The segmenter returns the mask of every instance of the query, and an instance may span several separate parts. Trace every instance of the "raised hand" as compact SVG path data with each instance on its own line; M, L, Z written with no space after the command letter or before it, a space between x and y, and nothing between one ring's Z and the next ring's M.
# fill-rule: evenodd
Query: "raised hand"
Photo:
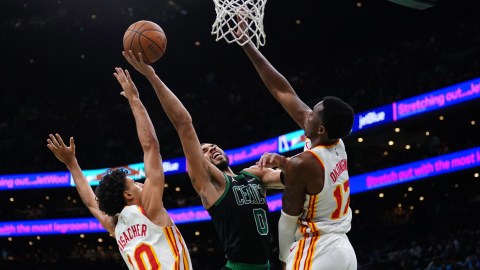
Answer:
M139 72L145 76L148 77L155 74L155 71L151 65L145 63L143 57L141 53L138 53L137 57L135 57L135 55L132 50L127 51L129 52L122 51L122 54L127 61Z
M242 9L236 17L237 21L237 28L235 32L236 37L239 38L239 39L242 44L247 41L249 37L248 34L248 19L246 15L246 11Z
M75 146L74 139L72 136L70 139L70 146L65 145L61 137L57 132L55 136L51 134L49 135L49 139L47 139L47 146L53 153L58 160L67 165L76 159L75 154Z
M138 89L132 80L128 70L123 70L122 68L116 67L115 70L114 75L115 77L122 87L123 91L120 94L130 100L132 98L139 97Z

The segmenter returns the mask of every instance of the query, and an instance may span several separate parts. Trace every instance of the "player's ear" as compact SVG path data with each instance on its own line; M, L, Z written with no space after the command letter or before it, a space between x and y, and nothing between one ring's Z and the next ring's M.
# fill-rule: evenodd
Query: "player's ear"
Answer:
M326 130L324 126L322 124L318 129L317 133L320 135L321 134L327 133L326 132Z

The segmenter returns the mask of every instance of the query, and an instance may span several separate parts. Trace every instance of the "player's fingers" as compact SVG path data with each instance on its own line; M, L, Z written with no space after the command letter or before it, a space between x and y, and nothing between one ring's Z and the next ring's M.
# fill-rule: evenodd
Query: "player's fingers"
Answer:
M125 68L125 72L127 80L130 82L132 81L129 71L126 69Z
M72 137L70 137L70 147L72 147L72 149L75 149L75 145L74 138Z
M262 165L262 159L260 158L256 163L257 166L261 167Z
M51 134L49 135L51 140L56 147L60 147L59 143L58 142L55 137L56 136L54 136Z
M137 59L134 54L132 50L129 50L129 57L130 61L136 63L134 62L138 62Z
M123 69L119 67L116 67L116 69L117 73L121 76L124 76L125 74Z
M132 63L131 54L130 55L131 51L131 50L127 51L124 51L123 54L124 58L131 64Z
M130 58L130 49L128 52L124 51L122 51L122 54L127 61L131 61L129 60Z
M144 64L143 54L142 56L141 52L139 52L138 55L139 59L141 64Z
M262 161L262 168L265 167L265 166L268 161L269 154L270 153L266 152L262 155L261 159Z
M55 151L56 147L53 142L49 139L47 139L47 146L52 152Z
M55 146L54 146L51 144L47 144L47 146L55 155L56 150L55 152Z
M263 170L264 166L265 168L266 162L265 156L262 156L261 161L261 167Z
M52 141L49 139L47 139L47 146L49 146L53 145Z
M59 143L59 145L63 147L64 146L66 146L64 142L63 141L63 140L59 134L57 133L56 132L56 137Z

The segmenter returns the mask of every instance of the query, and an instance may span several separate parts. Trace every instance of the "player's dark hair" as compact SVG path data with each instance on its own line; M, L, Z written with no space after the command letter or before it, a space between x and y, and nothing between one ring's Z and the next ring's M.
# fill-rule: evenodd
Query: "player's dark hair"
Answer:
M126 204L123 194L126 188L126 180L127 172L125 169L119 168L108 172L102 179L99 184L95 191L97 198L99 209L105 213L110 216L114 216L122 211Z
M354 112L352 107L348 104L342 100L336 97L328 96L323 99L323 109L320 116L323 120L323 123L328 134L329 139L337 139L342 138L350 134L353 126L354 120Z

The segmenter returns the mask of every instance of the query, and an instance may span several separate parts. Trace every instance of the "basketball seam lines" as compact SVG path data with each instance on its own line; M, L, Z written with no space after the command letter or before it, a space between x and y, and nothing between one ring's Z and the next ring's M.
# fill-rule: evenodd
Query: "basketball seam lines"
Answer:
M166 45L166 43L165 34L163 30L153 29L147 29L141 32L141 28L148 24L148 22L145 22L137 28L135 28L136 24L136 22L133 26L132 29L126 29L134 33L134 35L130 43L130 48L132 48L135 40L136 34L138 34L138 44L142 52L145 62L150 63L149 59L145 52L145 50L142 45L141 38L142 36L153 44L158 48L164 52L165 48L163 48L150 38L143 34L143 32L150 31L158 32L163 34L164 38L164 45ZM126 39L127 40L131 33L130 32L128 36L124 38L124 43Z
M137 31L141 28L148 23L144 22L143 24L138 27L138 29L134 29L136 28L134 26L133 29L130 31L137 33L135 34L139 34L139 43L141 47L140 41L141 33ZM133 43L135 39L135 35L132 39L130 46L130 48L133 48Z
M133 31L129 28L130 29L126 29L130 31L129 32L127 36L124 36L123 42L129 38ZM137 23L136 23L134 24L133 24L132 28L134 29Z

